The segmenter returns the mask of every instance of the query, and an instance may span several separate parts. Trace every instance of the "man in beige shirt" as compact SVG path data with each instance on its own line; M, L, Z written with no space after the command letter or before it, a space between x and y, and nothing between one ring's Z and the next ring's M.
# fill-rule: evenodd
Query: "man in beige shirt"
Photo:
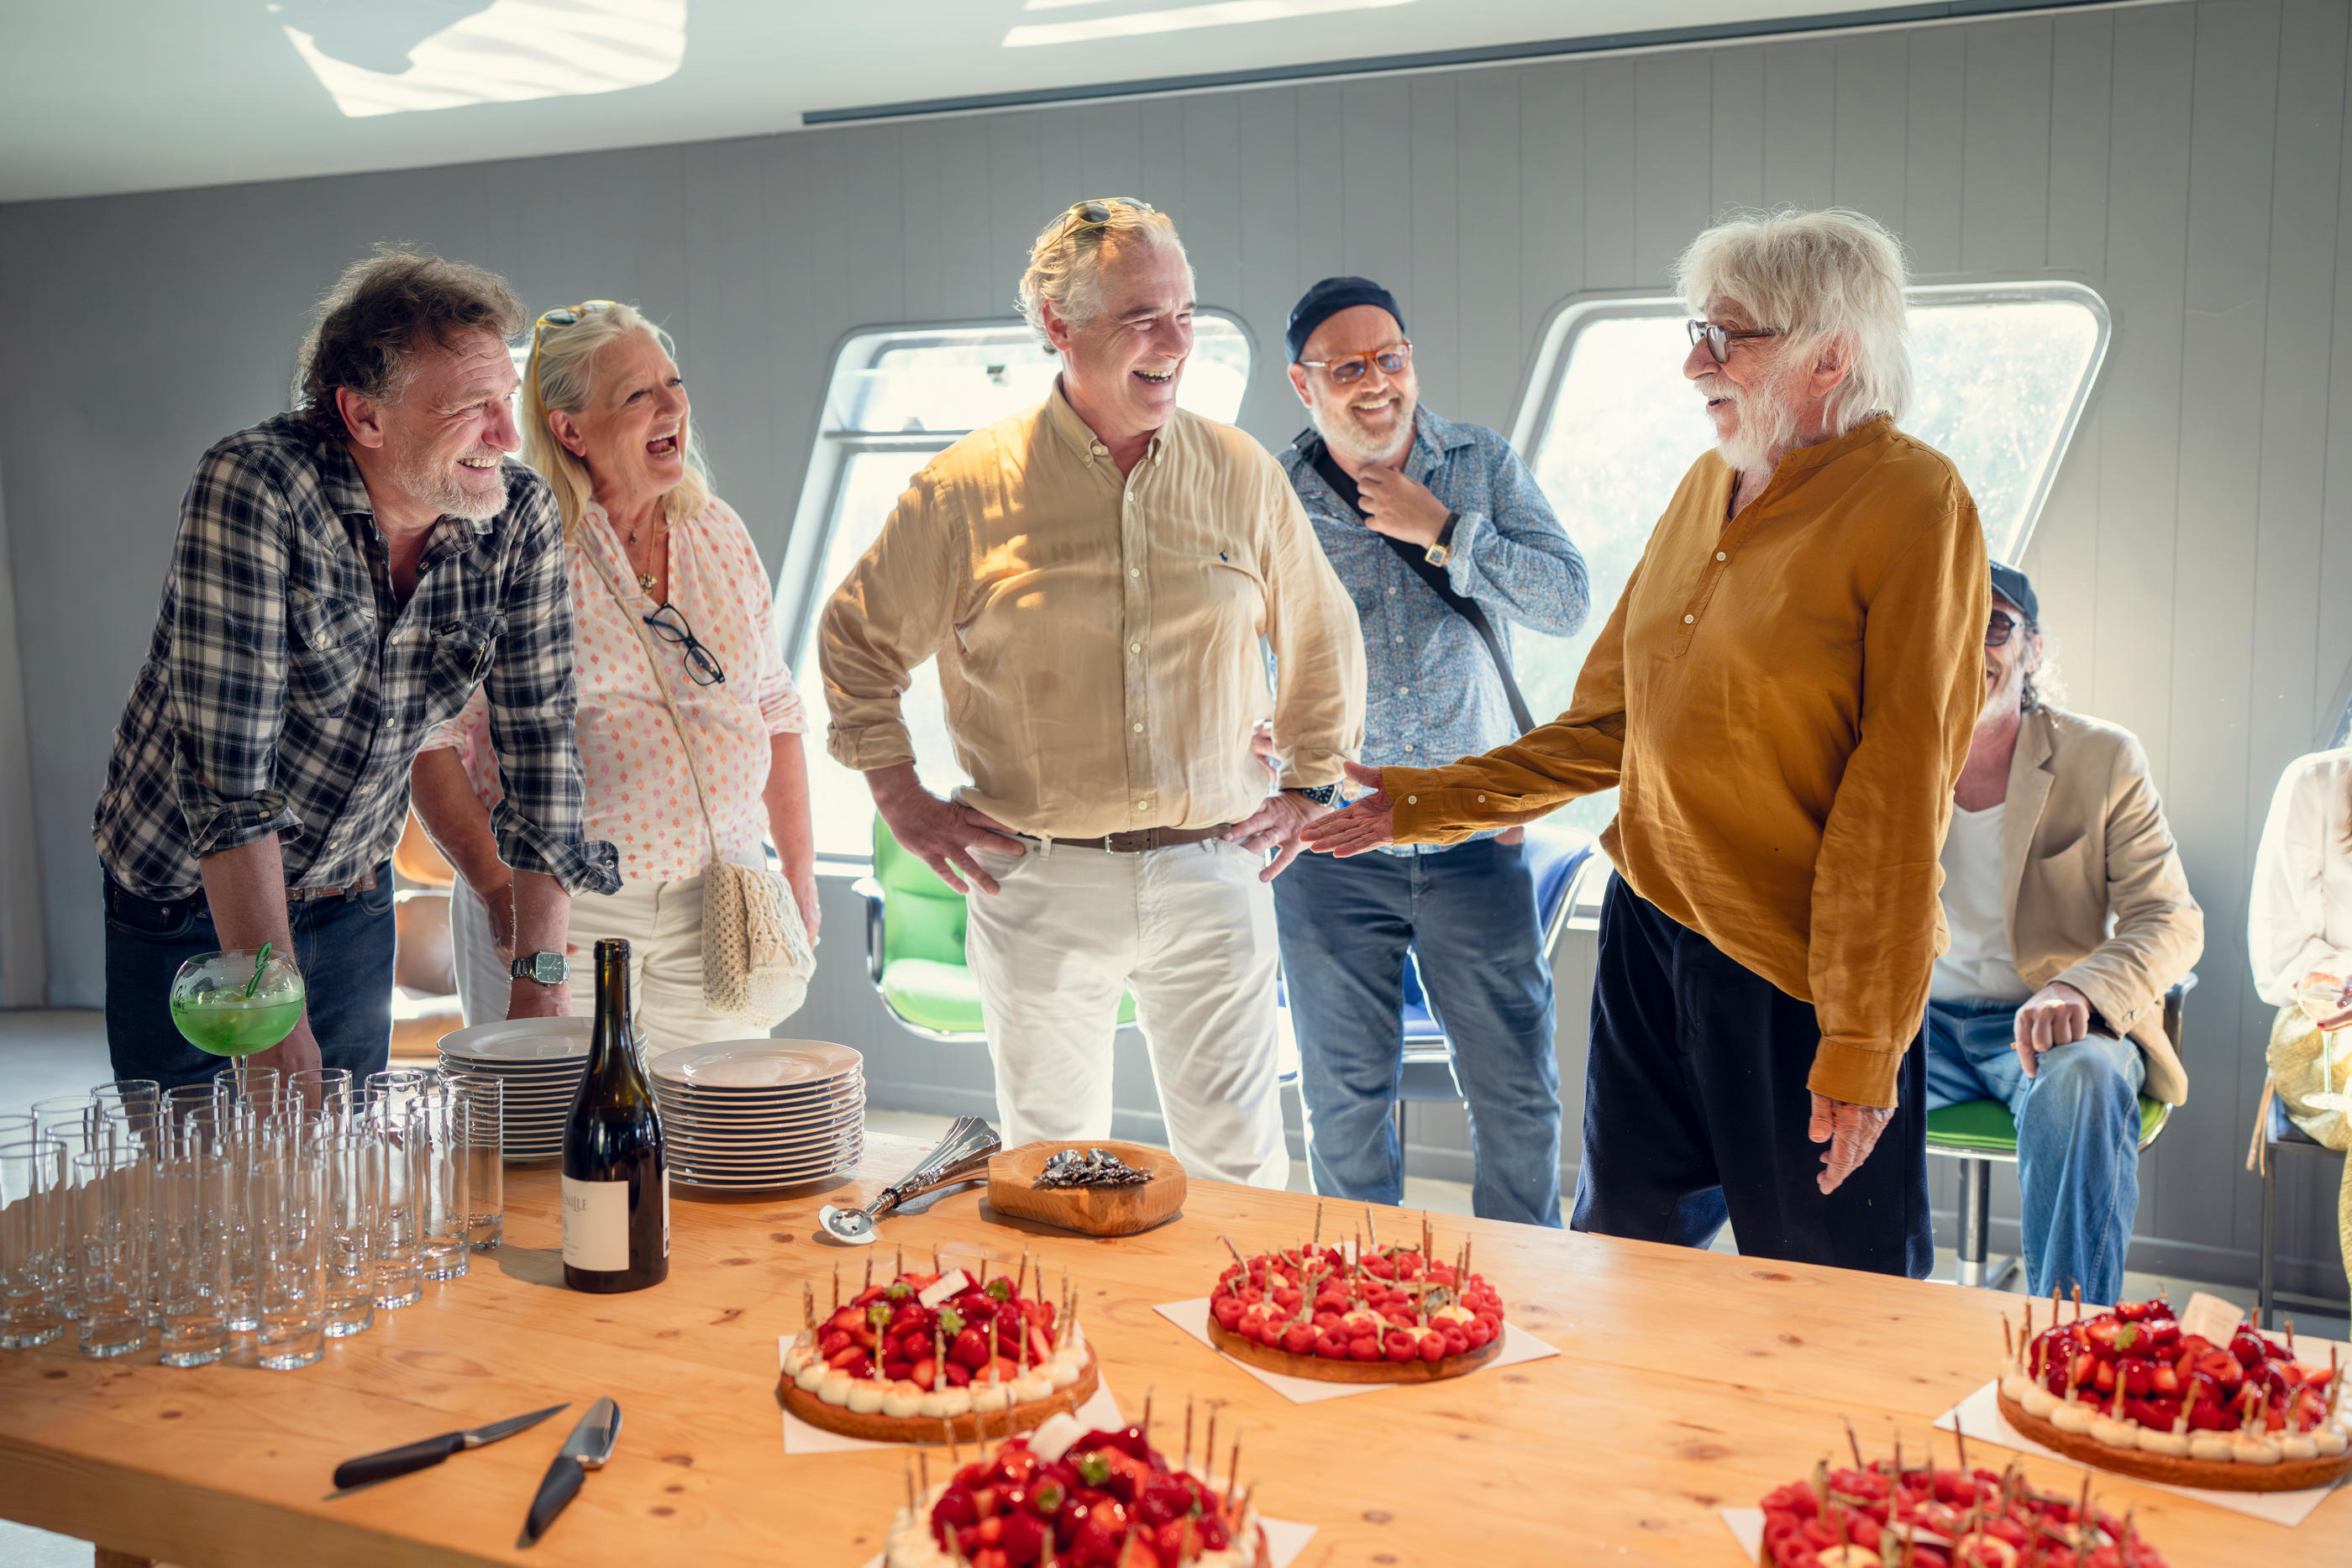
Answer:
M1177 387L1192 347L1192 274L1171 223L1142 202L1116 198L1075 204L1039 235L1019 291L1025 316L1063 362L1055 392L1040 407L970 434L925 467L824 611L820 650L835 758L866 774L879 812L899 842L971 898L966 948L982 998L1005 1143L1108 1137L1112 1115L1110 1049L1122 990L1133 991L1174 1153L1202 1176L1280 1187L1287 1176L1276 1082L1276 943L1270 888L1362 742L1364 658L1355 613L1278 464L1249 436L1178 408ZM973 781L945 801L921 787L899 703L913 667L936 655L957 756ZM1279 789L1270 794L1252 734L1268 717Z
M2175 1104L2186 1101L2186 1072L2162 1026L2163 997L2201 954L2203 924L2138 742L2125 729L2050 706L2037 594L2023 572L1998 561L1990 566L1993 601L1982 654L1986 697L1955 792L1956 810L1940 854L1949 949L1934 960L1927 1018L1928 1107L1990 1098L2005 1103L2016 1120L2022 1253L2032 1293L2077 1286L2091 1301L2117 1301L2137 1203L2138 1092Z

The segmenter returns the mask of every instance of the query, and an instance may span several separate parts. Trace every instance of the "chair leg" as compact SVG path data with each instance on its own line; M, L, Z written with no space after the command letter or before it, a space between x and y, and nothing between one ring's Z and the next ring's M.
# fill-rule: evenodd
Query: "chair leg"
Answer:
M2277 1150L2268 1150L2263 1181L2263 1199L2258 1291L2257 1328L2265 1333L2271 1330L2274 1293L2274 1228Z
M1982 1287L1987 1249L1987 1214L1990 1193L1990 1161L1969 1159L1960 1161L1957 1252L1957 1281L1961 1286Z

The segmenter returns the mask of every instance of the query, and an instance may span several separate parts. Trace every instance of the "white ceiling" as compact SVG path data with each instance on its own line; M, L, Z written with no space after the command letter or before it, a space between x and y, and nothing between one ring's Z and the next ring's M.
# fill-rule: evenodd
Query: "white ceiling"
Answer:
M0 201L163 189L797 131L806 111L1228 72L1654 29L1728 25L1885 7L1887 0L0 0Z

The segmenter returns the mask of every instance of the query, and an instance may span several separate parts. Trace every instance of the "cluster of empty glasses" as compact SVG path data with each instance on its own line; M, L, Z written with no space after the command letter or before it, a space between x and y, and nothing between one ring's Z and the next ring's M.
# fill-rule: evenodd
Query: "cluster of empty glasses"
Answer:
M116 1081L82 1094L37 1101L25 1114L0 1115L0 1347L32 1347L72 1336L83 1354L110 1358L156 1347L163 1364L194 1367L226 1358L281 1371L318 1362L328 1340L367 1332L377 1312L417 1302L427 1281L464 1276L473 1252L496 1249L503 1239L502 1081L425 1069L391 1069L355 1085L346 1070L253 1071L167 1090L149 1080Z

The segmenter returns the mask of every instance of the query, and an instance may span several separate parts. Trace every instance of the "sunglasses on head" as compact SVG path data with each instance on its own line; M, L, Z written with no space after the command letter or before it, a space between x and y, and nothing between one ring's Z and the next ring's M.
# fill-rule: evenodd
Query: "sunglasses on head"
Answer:
M1334 382L1344 385L1362 379L1370 365L1377 364L1384 375L1394 376L1402 373L1411 361L1412 344L1408 340L1368 351L1319 361L1298 361L1303 367L1322 370Z
M1705 341L1715 362L1721 364L1727 361L1731 342L1746 340L1770 338L1781 335L1778 329L1730 328L1709 320L1693 319L1685 323L1692 345Z
M606 299L597 299L583 302L573 307L553 309L544 313L534 321L531 365L535 392L537 388L539 348L545 330L550 328L562 328L576 324L590 315L615 308L617 302Z
M1066 209L1064 218L1076 217L1081 225L1097 226L1108 224L1112 219L1115 209L1123 208L1147 215L1157 211L1152 205L1137 198L1122 196L1084 200Z

